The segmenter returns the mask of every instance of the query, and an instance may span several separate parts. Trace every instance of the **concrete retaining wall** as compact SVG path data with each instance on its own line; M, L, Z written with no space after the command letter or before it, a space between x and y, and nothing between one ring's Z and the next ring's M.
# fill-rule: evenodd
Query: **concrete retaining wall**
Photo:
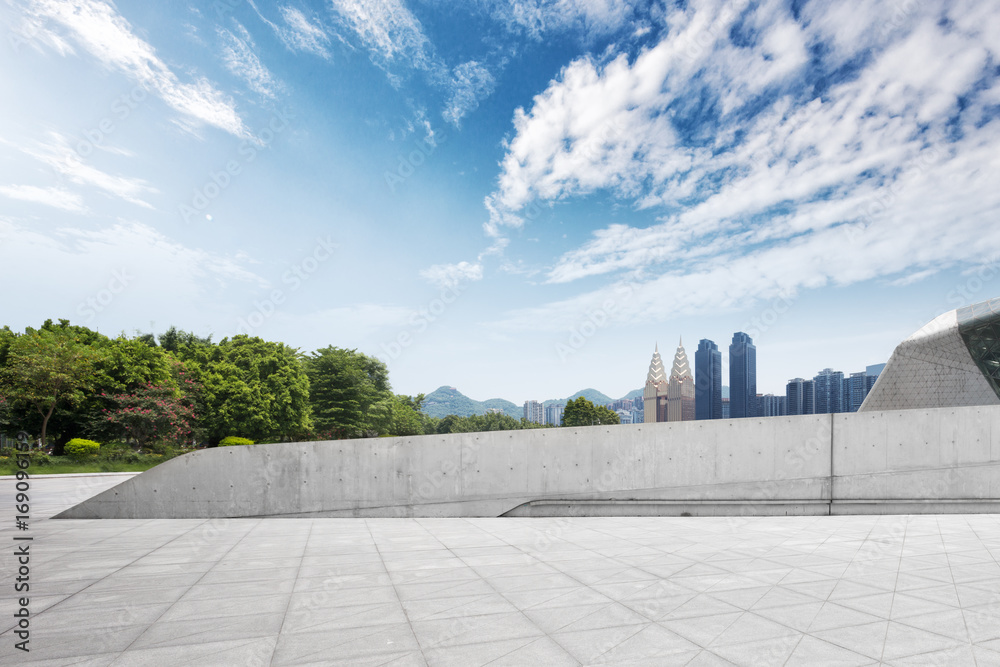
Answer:
M59 518L192 518L266 516L509 516L679 514L796 514L994 511L1000 496L1000 407L962 408L571 428L260 445L202 450L168 461L62 513Z

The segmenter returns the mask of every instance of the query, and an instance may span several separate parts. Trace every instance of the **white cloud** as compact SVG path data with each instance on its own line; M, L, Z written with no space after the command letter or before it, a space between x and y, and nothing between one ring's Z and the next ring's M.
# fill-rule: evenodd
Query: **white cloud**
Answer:
M341 20L358 38L371 54L374 62L383 66L393 62L403 62L417 69L438 70L441 66L436 57L431 43L424 33L422 25L400 0L331 0L331 6Z
M51 131L48 135L49 142L40 142L30 145L16 147L21 151L49 167L59 174L75 184L95 187L111 195L145 208L153 207L141 197L145 194L158 192L143 179L119 176L106 173L89 164L71 147L67 138Z
M223 62L229 71L246 82L250 89L265 97L274 98L276 83L270 72L261 62L255 52L255 45L248 31L241 25L237 23L236 28L237 34L225 29L219 29L219 34L223 41Z
M81 213L86 210L81 197L60 187L50 187L46 188L27 185L12 185L10 186L0 186L0 193L10 198L25 201L39 203L70 212Z
M505 23L510 30L525 33L535 39L541 39L544 33L574 28L581 30L588 36L604 35L625 27L634 13L633 5L625 0L488 0L484 3L489 7L493 17Z
M265 17L261 12L253 0L248 2L262 21L269 26L288 49L294 52L302 52L311 53L327 60L332 59L329 50L330 38L319 22L311 20L299 9L289 6L281 6L279 10L285 25L278 25Z
M455 264L443 264L435 265L419 272L422 278L441 288L455 287L465 282L477 281L482 279L483 273L483 267L481 263L470 263L465 260Z
M208 81L203 78L191 83L182 83L158 56L151 45L134 34L131 26L112 5L96 0L34 0L24 9L29 21L59 24L67 33L70 39L107 67L121 71L143 86L159 95L167 104L186 116L199 122L217 127L237 136L248 136L247 130L232 103ZM46 28L49 33L55 34L53 30Z
M454 68L452 81L450 85L450 98L442 115L446 120L457 127L463 117L478 107L480 101L492 93L495 85L494 78L487 68L473 59Z
M220 317L218 304L245 299L245 294L268 287L268 283L244 267L244 261L235 257L184 245L141 223L126 221L96 228L60 228L50 231L0 218L0 261L8 270L7 283L31 276L32 290L5 289L11 310L27 320L51 317L53 312L114 334L149 319L170 323L188 322L196 312L214 312ZM112 291L108 291L109 282L117 276Z
M528 207L602 191L636 207L661 212L660 222L644 229L616 223L594 233L589 241L559 258L548 274L549 282L563 283L597 275L623 275L637 285L621 316L661 318L706 307L735 307L773 293L884 277L903 285L963 261L979 261L1000 250L1000 235L993 224L1000 207L1000 164L994 156L1000 141L1000 122L993 107L1000 98L1000 80L988 67L1000 58L1000 18L984 2L908 4L909 12L895 13L890 3L859 3L854 17L838 3L810 3L808 20L796 21L781 2L756 3L741 18L722 1L704 0L668 16L669 36L631 61L623 55L601 64L588 57L576 60L525 110L518 109L496 189L487 199L487 233L495 237L524 224ZM511 325L563 328L614 292L614 286L510 317ZM827 66L838 72L835 82L810 95L818 75L811 73L807 45L829 45ZM843 40L836 29L843 26L855 36ZM847 62L860 69L844 73Z
M280 35L287 45L294 50L308 52L326 59L330 59L328 48L330 41L329 37L323 29L316 23L312 22L298 9L286 6L281 8L282 16L288 28L281 31Z

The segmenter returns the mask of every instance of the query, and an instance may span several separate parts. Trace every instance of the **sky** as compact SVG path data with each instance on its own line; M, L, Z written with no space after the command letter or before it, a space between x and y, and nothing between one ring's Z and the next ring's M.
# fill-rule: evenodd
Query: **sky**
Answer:
M60 317L112 336L181 328L216 340L243 333L286 343L306 353L332 344L386 360L395 392L413 394L451 385L474 399L545 400L591 386L615 398L641 386L655 345L669 361L681 338L692 360L700 338L713 339L725 353L735 331L749 332L757 346L758 392L782 394L788 378L813 376L827 366L848 373L886 361L896 344L941 312L1000 295L1000 7L991 0L686 1L632 4L621 0L325 0L188 2L3 0L0 13L0 322L18 330Z

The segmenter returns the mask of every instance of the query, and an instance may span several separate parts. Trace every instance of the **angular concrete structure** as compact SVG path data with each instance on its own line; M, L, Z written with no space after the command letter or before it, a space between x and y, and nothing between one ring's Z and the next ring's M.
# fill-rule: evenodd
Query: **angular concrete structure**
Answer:
M937 317L897 346L875 384L858 412L984 405L1000 405L1000 298L947 312Z
M227 447L199 451L171 460L63 512L60 518L351 517L613 515L724 515L995 512L1000 509L1000 406L547 429Z

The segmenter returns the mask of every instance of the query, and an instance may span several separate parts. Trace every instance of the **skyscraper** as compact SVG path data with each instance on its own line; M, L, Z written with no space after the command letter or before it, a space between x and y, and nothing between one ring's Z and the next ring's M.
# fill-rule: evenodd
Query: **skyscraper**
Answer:
M695 409L696 393L694 379L691 372L687 356L681 340L676 351L672 369L668 384L667 401L667 421L686 421L695 419Z
M756 349L750 336L742 332L738 332L733 335L732 343L729 348L730 400L730 413L732 418L752 417L756 415Z
M653 423L666 421L668 381L658 349L657 345L650 363L643 395L644 413L644 423Z
M842 412L843 392L843 373L827 368L814 377L815 389L815 414L837 413Z
M721 366L721 352L713 341L706 339L701 339L695 357L695 393L696 419L722 419Z

